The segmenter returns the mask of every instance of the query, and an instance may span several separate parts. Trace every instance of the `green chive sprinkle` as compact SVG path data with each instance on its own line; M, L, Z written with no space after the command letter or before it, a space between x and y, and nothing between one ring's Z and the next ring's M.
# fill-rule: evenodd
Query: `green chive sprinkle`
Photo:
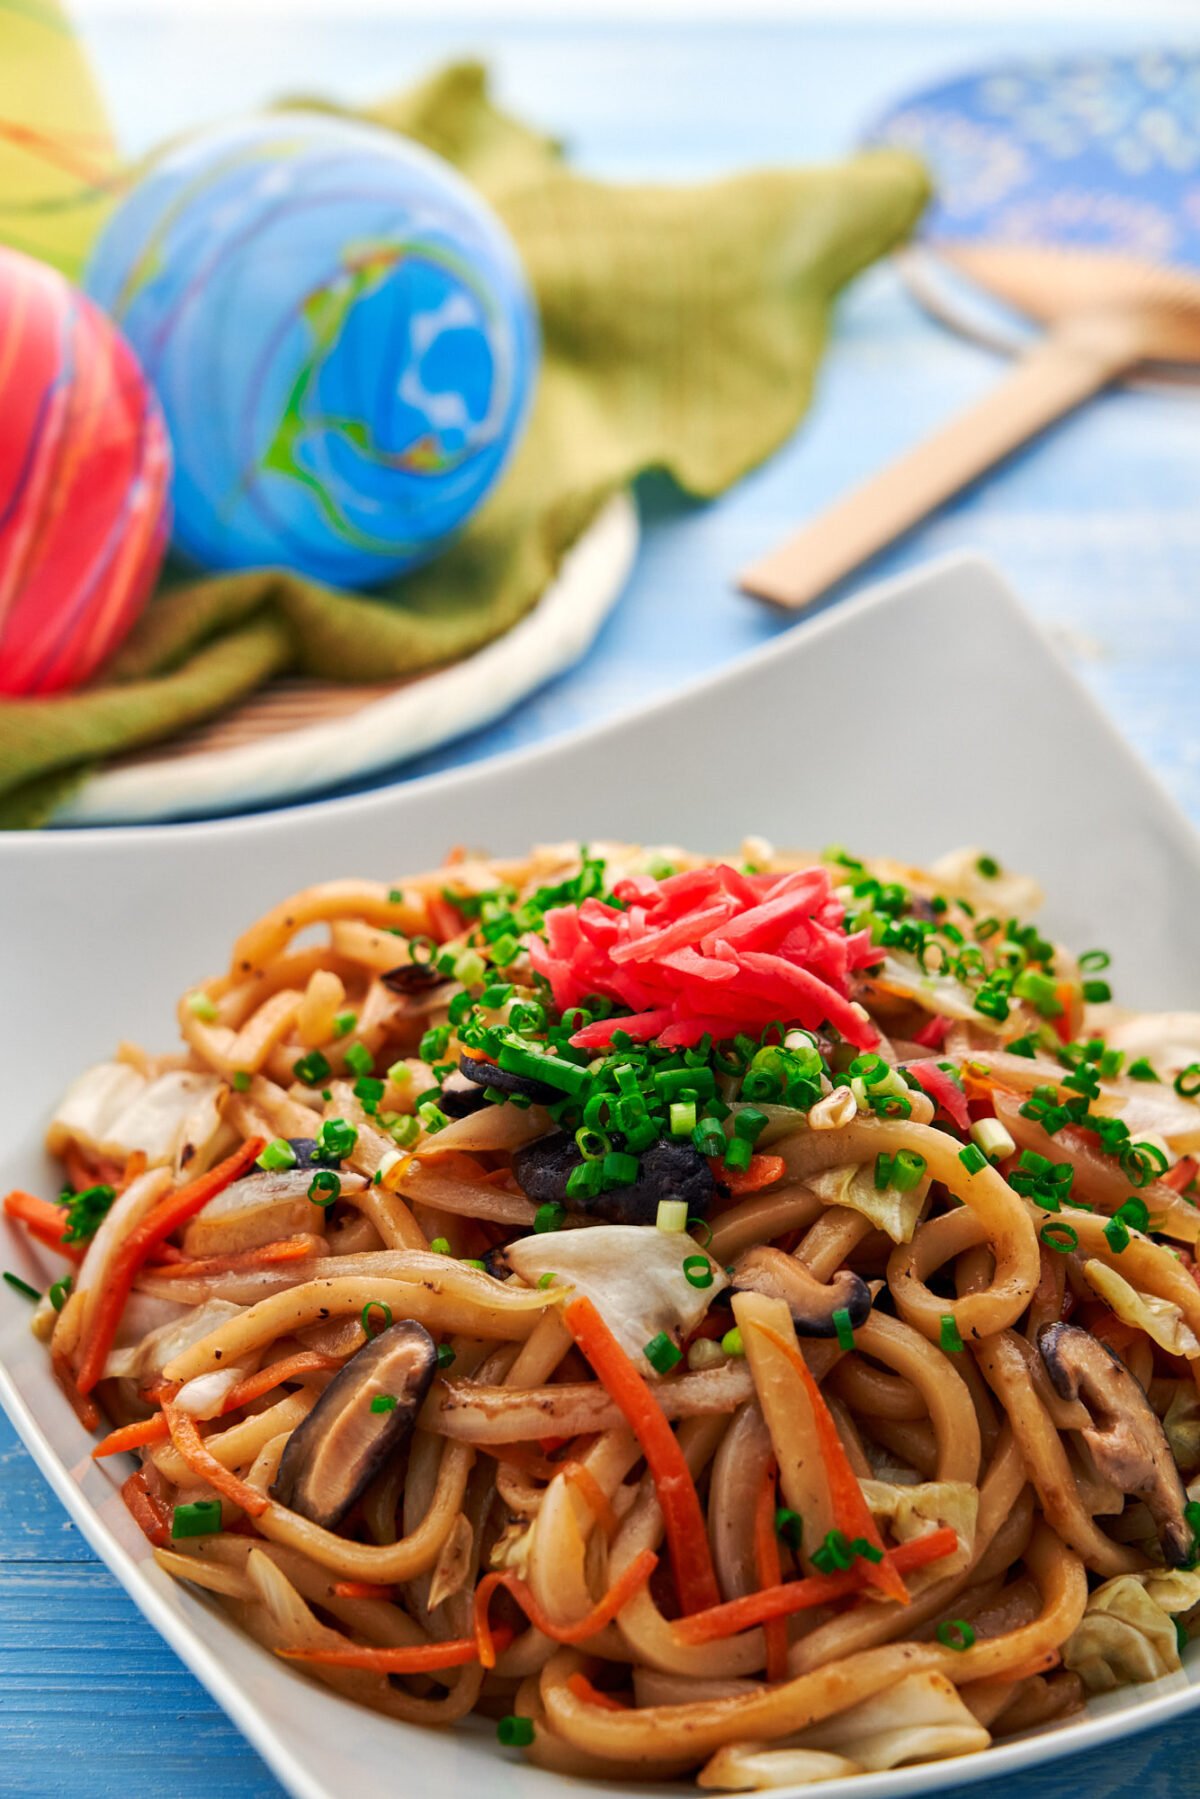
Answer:
M706 1255L688 1255L681 1264L685 1278L692 1287L701 1290L706 1289L713 1284L714 1277L711 1265Z
M1128 1245L1130 1238L1129 1230L1122 1219L1114 1216L1104 1228L1104 1235L1113 1254L1121 1254Z
M273 1172L286 1170L297 1166L298 1158L290 1142L283 1138L276 1138L268 1143L257 1159L256 1166L265 1171Z
M526 1747L533 1743L535 1736L534 1722L529 1718L514 1714L509 1714L499 1720L496 1728L498 1740L502 1745L512 1747Z
M537 1286L539 1290L544 1290L551 1286L557 1277L555 1271L547 1271L538 1277Z
M40 1301L42 1295L38 1290L11 1271L4 1271L3 1276L4 1281L15 1291L35 1302Z
M940 1324L940 1347L948 1353L957 1354L963 1353L964 1345L955 1318L949 1314L941 1315Z
M982 877L990 879L997 877L1001 872L999 863L992 857L988 855L982 855L976 859L976 870Z
M1078 1245L1079 1240L1077 1232L1068 1224L1061 1222L1053 1222L1045 1225L1039 1233L1041 1242L1054 1251L1064 1254L1071 1253Z
M1176 1076L1173 1083L1174 1089L1182 1098L1195 1098L1200 1092L1200 1064L1192 1063L1182 1070Z
M296 1079L307 1085L318 1086L329 1078L332 1066L322 1052L314 1049L294 1062L292 1072Z
M397 1408L398 1401L396 1396L388 1394L377 1394L372 1397L370 1405L371 1414L380 1414L389 1413Z
M220 1532L222 1525L222 1514L220 1502L216 1500L200 1500L175 1506L172 1513L171 1534L172 1539L192 1538Z
M372 1338L391 1326L393 1322L393 1317L390 1306L386 1302L378 1301L370 1301L362 1308L361 1319L363 1328L368 1338ZM372 1327L371 1314L376 1311L382 1314L384 1322L376 1329Z
M976 1640L976 1633L970 1624L964 1620L955 1620L939 1623L936 1634L938 1640L943 1646L963 1653L972 1647Z
M566 1215L565 1208L557 1202L547 1202L537 1208L534 1219L534 1231L539 1234L556 1231L562 1228Z
M848 1308L842 1307L834 1310L832 1314L832 1321L840 1348L845 1351L851 1351L855 1345L855 1338Z
M357 1143L358 1135L357 1128L340 1118L326 1119L320 1127L316 1141L318 1155L343 1161L351 1153Z
M958 1158L966 1170L973 1175L988 1166L986 1158L976 1145L971 1144L962 1148L958 1153Z
M660 1331L644 1346L643 1353L657 1373L665 1375L682 1360L682 1352L664 1331Z
M803 1535L803 1520L800 1514L790 1508L778 1507L775 1513L775 1533L782 1538L794 1549L800 1549Z
M344 1011L335 1015L333 1022L333 1029L335 1037L339 1039L351 1033L357 1024L357 1013L353 1011Z
M72 1277L67 1275L52 1284L48 1291L48 1297L56 1312L61 1312L72 1289Z
M456 1359L456 1352L449 1344L443 1344L438 1347L437 1354L437 1366L439 1371L443 1371L451 1366Z

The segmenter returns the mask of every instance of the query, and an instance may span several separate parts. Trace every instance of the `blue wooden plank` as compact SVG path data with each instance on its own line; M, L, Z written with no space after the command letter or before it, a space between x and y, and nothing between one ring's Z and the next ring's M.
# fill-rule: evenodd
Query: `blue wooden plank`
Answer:
M938 72L1004 55L1083 43L1087 26L1056 21L956 21L940 25L719 25L682 31L651 25L442 25L397 15L258 19L249 5L234 31L225 12L97 14L90 33L126 148L136 152L212 114L228 115L287 89L364 96L407 82L447 56L486 51L508 102L561 134L591 170L616 178L700 179L736 166L836 155L897 92ZM1200 477L1192 396L1124 392L1088 409L878 563L886 574L948 549L981 547L1003 567L1118 723L1200 822L1200 744L1191 719L1200 671L1200 619L1193 600L1200 547ZM730 575L740 564L987 387L1003 366L982 350L949 337L921 316L889 271L864 280L845 304L810 419L791 445L716 506L696 509L654 481L639 490L646 533L636 574L590 659L492 728L423 760L421 770L457 764L563 730L678 685L787 626L731 592ZM237 1799L278 1795L277 1783L99 1567L0 1418L0 1785L5 1793L162 1799L219 1790ZM1004 1799L1048 1799L1067 1781L1097 1799L1142 1790L1151 1799L1193 1791L1191 1725L1187 1722L999 1787ZM1107 43L1154 38L1151 13L1105 22ZM936 700L923 724L936 740Z

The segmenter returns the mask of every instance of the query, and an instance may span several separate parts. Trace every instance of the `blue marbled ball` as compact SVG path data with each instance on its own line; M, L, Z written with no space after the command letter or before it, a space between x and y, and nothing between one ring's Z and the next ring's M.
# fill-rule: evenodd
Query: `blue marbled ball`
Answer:
M527 417L539 354L536 316L514 247L490 210L450 167L421 148L382 130L310 115L281 113L209 131L154 165L111 217L94 251L85 281L90 294L121 324L161 400L175 451L175 540L177 548L204 567L283 566L342 587L375 584L429 558L483 500L503 468Z

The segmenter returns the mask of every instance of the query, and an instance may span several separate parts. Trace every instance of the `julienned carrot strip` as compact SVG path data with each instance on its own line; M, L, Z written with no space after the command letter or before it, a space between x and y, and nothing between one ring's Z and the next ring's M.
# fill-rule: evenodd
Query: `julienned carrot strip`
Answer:
M125 1481L121 1488L122 1499L142 1532L155 1547L165 1547L170 1541L169 1508L149 1494L145 1470L138 1470Z
M781 1584L782 1570L778 1538L775 1525L776 1489L776 1468L773 1460L765 1471L756 1506L754 1530L754 1548L756 1571L760 1589L766 1590ZM787 1678L788 1635L785 1620L781 1617L765 1621L763 1626L766 1645L766 1670L768 1681L781 1681Z
M275 1652L285 1659L316 1664L362 1670L382 1674L416 1674L467 1665L478 1660L478 1645L475 1637L412 1646L380 1648L348 1645L343 1649L280 1649Z
M138 1271L153 1249L204 1207L210 1199L248 1171L264 1147L264 1139L255 1137L205 1175L166 1196L131 1231L115 1250L103 1290L99 1296L82 1348L76 1383L81 1394L87 1394L99 1381Z
M580 1671L569 1676L565 1684L574 1697L584 1703L590 1704L604 1710L621 1711L628 1709L621 1701L595 1687Z
M193 1279L215 1274L252 1271L305 1258L313 1254L312 1240L307 1237L294 1237L273 1241L255 1248L220 1256L190 1260L183 1258L173 1259L147 1269L158 1279Z
M651 1550L642 1550L633 1560L592 1609L574 1624L564 1626L549 1619L525 1582L513 1572L494 1572L486 1575L475 1590L474 1619L480 1660L485 1668L494 1668L496 1660L494 1636L488 1621L488 1610L493 1593L501 1587L514 1598L535 1628L554 1641L568 1645L583 1642L613 1620L636 1592L645 1585L657 1565L658 1558Z
M1189 1155L1183 1157L1165 1174L1160 1177L1160 1183L1181 1194L1196 1176L1198 1169L1197 1160Z
M67 1209L18 1188L8 1193L4 1201L5 1214L23 1224L35 1239L73 1262L79 1262L83 1256L83 1246L65 1242L63 1238L67 1223Z
M672 1623L672 1629L681 1643L693 1645L720 1640L775 1619L862 1594L871 1564L858 1561L851 1569L828 1575L818 1575L783 1583L770 1589L727 1602ZM885 1559L898 1575L908 1573L953 1554L958 1545L957 1533L948 1525L911 1540L886 1553Z
M271 1503L263 1494L227 1469L207 1450L194 1418L167 1404L163 1410L173 1446L195 1474L251 1517L261 1516Z
M304 1351L283 1359L245 1377L230 1389L221 1408L221 1416L237 1409L287 1381L299 1378L307 1373L339 1368L343 1359L313 1351ZM93 1448L92 1457L98 1459L166 1440L169 1435L166 1419L161 1412L153 1417L112 1431ZM158 1397L168 1403L179 1391L178 1383L165 1385Z
M719 1594L703 1515L693 1479L672 1428L645 1381L617 1341L590 1299L580 1296L567 1305L562 1315L578 1346L639 1440L651 1473L662 1512L680 1608L686 1615L718 1603Z
M805 1387L815 1423L818 1447L825 1473L836 1527L851 1541L861 1538L876 1549L883 1550L882 1541L856 1475L848 1459L832 1415L804 1358L794 1344L765 1324L757 1323L753 1327L769 1339L788 1359ZM866 1562L867 1579L900 1604L908 1604L910 1597L898 1572L886 1556L879 1563Z
M709 1164L717 1180L735 1197L746 1197L772 1185L783 1177L786 1165L782 1157L763 1153L755 1153L745 1170L729 1169L722 1157L711 1158Z
M362 1581L335 1581L330 1588L331 1595L340 1599L394 1601L396 1588L392 1586Z

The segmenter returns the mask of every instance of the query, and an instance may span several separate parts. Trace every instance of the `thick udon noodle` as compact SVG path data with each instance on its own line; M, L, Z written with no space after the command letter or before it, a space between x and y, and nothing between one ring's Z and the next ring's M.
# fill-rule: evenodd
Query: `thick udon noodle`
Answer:
M191 1081L174 1140L115 1146L65 1108L50 1132L76 1189L104 1179L123 1189L87 1248L70 1294L35 1315L61 1381L86 1419L94 1402L79 1374L115 1258L164 1202L248 1139L312 1139L330 1118L357 1130L334 1207L282 1201L266 1225L223 1224L216 1198L198 1216L208 1234L197 1254L177 1230L139 1271L95 1394L116 1428L154 1423L126 1492L167 1571L204 1589L268 1650L329 1656L298 1664L341 1694L404 1721L449 1725L472 1713L526 1721L508 1735L538 1764L567 1773L636 1778L698 1773L702 1784L736 1788L789 1783L981 1748L997 1735L1070 1714L1090 1687L1164 1671L1171 1659L1143 1615L1164 1582L1186 1583L1159 1612L1184 1621L1200 1595L1189 1570L1167 1571L1142 1490L1121 1491L1088 1450L1089 1410L1054 1387L1038 1333L1070 1312L1121 1353L1159 1419L1194 1421L1200 1310L1181 1174L1200 1129L1169 1085L1185 1024L1164 1025L1161 1042L1160 1124L1134 1131L1164 1150L1140 1196L1170 1235L1105 1230L1133 1187L1069 1131L1050 1147L1075 1169L1067 1234L1046 1239L1047 1210L1009 1183L1018 1158L964 1154L964 1135L914 1082L908 1117L825 1100L823 1116L770 1117L771 1178L759 1190L721 1192L695 1237L720 1266L773 1244L825 1287L849 1267L869 1284L873 1304L850 1338L804 1335L782 1298L748 1289L713 1300L735 1335L692 1332L686 1362L648 1385L696 1484L720 1603L751 1601L765 1584L814 1579L814 1553L845 1517L819 1438L823 1411L888 1549L950 1525L954 1548L909 1577L907 1604L863 1582L834 1600L704 1637L680 1618L656 1474L622 1404L581 1354L566 1315L570 1282L530 1283L481 1258L530 1233L536 1210L511 1174L512 1156L551 1127L542 1106L494 1105L418 1136L415 1155L396 1155L394 1137L430 1076L420 1053L454 986L398 993L382 977L407 960L409 939L466 944L471 926L445 895L546 886L579 866L573 850L500 865L462 860L396 888L340 879L294 895L243 932L226 970L180 1001L181 1055L154 1057L126 1045L114 1065L149 1083ZM366 1338L374 1307L419 1324L450 1350L403 1446L378 1470L347 1521L331 1529L270 1496L288 1441ZM990 1021L958 1011L943 1044L980 1116L998 1114L1029 1133L1019 1102L1065 1072L1046 1045L1007 1055ZM889 1065L932 1056L912 1041L939 999L891 980L861 986ZM910 1230L889 1236L853 1191L852 1173L918 1157L925 1183ZM466 1642L462 1662L401 1673L337 1662L347 1649L409 1651ZM491 1569L520 1577L493 1607L495 1666L471 1652L477 1587ZM1127 1576L1127 1604L1106 1614L1148 1646L1142 1659L1106 1642L1093 1597ZM980 898L971 862L944 876L902 872L913 893ZM365 1099L346 1054L346 1015L370 1065L390 1069L382 1099ZM1142 1118L1146 1093L1109 1063L1106 1109ZM221 1529L169 1537L173 1508L218 1502ZM801 1547L784 1532L764 1548L763 1505L802 1520ZM581 1642L576 1628L625 1579L620 1607ZM1092 1035L1075 982L1068 1003L1072 1038ZM1100 1265L1125 1283L1111 1309L1096 1285ZM1042 1021L1017 1009L1003 1037ZM640 852L617 850L612 862L645 868ZM832 1169L847 1177L837 1197L821 1184ZM323 1075L297 1075L314 1051ZM224 1411L240 1381L256 1389Z

